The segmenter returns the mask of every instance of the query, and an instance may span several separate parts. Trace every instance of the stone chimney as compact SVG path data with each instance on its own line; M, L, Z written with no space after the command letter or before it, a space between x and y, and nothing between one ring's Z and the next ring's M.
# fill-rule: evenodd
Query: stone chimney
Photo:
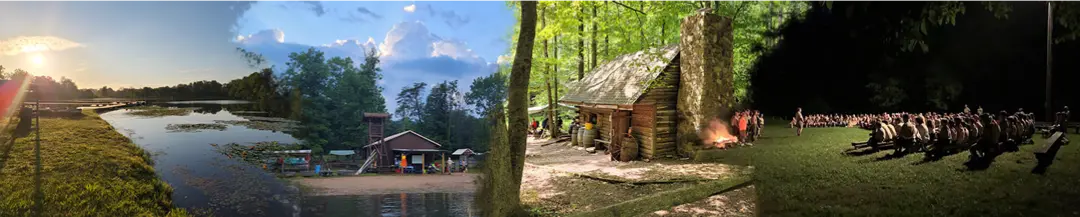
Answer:
M698 135L699 129L709 126L709 121L715 118L721 118L725 114L730 114L730 109L734 104L733 69L733 33L731 19L707 12L700 12L687 17L681 22L680 61L680 76L677 107L678 121L677 126L677 142L679 154L685 157L692 157L696 150L700 149L702 142Z

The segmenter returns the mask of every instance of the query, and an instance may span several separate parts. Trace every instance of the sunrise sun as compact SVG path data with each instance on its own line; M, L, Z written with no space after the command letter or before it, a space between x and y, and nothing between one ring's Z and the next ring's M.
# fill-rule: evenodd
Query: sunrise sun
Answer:
M33 65L36 66L40 67L45 65L46 60L44 55L40 53L35 53L30 55L30 60Z

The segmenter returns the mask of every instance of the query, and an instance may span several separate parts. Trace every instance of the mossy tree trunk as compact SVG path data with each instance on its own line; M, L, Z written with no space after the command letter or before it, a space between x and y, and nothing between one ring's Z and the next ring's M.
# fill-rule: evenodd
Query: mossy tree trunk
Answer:
M528 95L527 91L532 63L532 53L536 30L536 10L537 2L533 1L520 2L521 14L521 25L515 52L515 58L511 68L510 82L508 90L508 125L504 128L502 124L501 109L494 109L494 126L492 138L491 156L486 160L487 168L481 179L481 186L477 203L481 205L482 216L520 216L525 214L520 205L520 188L524 166L524 160L528 123L527 111ZM499 140L507 138L505 142Z

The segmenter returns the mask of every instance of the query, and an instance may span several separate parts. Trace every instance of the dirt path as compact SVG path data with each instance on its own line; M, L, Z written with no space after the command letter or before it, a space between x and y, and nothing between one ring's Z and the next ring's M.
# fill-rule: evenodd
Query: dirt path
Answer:
M379 194L402 193L423 193L436 192L459 193L471 193L475 191L474 181L477 175L475 174L454 174L452 175L383 175L328 178L308 178L300 179L296 182L313 189L316 195L362 195Z
M709 197L703 200L691 203L679 205L668 210L662 210L643 215L641 217L678 217L717 216L755 216L756 210L756 190L754 186L748 186L742 188Z

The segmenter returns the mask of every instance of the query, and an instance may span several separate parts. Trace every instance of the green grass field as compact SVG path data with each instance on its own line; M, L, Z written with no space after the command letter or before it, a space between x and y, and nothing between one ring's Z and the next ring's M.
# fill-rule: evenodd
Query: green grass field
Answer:
M156 176L149 154L116 131L96 114L89 111L83 111L84 117L74 118L42 118L41 150L42 168L40 191L44 196L44 216L187 216L185 210L172 208L171 187ZM7 138L0 144L0 216L33 216L34 195L38 190L35 184L34 132L16 139L13 146ZM12 132L4 132L5 138Z
M966 152L948 156L938 161L925 162L923 153L910 154L902 158L885 160L880 158L893 152L889 150L860 156L843 154L851 147L850 142L866 140L868 131L850 128L806 128L802 137L796 137L793 129L778 125L766 126L763 138L752 146L728 150L706 151L698 154L697 160L755 166L754 177L758 195L758 216L1076 216L1080 215L1080 149L1076 142L1061 148L1055 161L1043 176L1030 173L1036 162L1032 151L1037 145L1023 145L1019 152L1008 152L997 157L991 166L984 170L970 170L963 164L969 160ZM1042 145L1042 138L1036 134L1035 144ZM1080 139L1080 135L1072 134L1073 141Z

